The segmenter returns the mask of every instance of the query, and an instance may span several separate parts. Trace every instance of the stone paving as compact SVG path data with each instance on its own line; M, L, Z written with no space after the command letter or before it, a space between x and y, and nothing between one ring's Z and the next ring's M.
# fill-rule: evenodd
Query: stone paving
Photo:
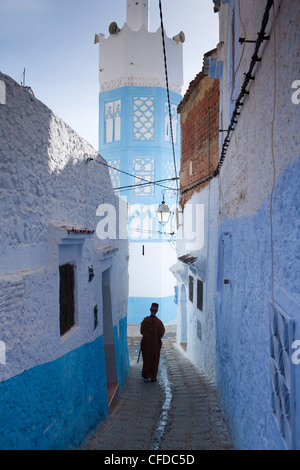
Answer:
M218 402L216 390L178 348L176 344L176 326L168 326L164 337L158 376L158 381L154 383L145 383L141 377L142 360L137 364L140 340L139 327L132 325L128 325L128 343L131 367L121 400L105 422L89 436L81 446L81 450L228 450L232 449L228 434Z

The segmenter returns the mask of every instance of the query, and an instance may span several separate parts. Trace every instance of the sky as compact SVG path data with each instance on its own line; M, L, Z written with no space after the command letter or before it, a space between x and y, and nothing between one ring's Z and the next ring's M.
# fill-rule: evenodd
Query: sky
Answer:
M25 67L25 85L31 87L36 97L67 123L82 137L92 144L98 150L98 102L99 86L98 77L99 45L94 44L95 33L103 33L108 37L108 28L111 22L116 21L121 28L126 20L126 0L0 0L0 71L20 83L23 78L23 72ZM183 30L186 38L183 46L184 84L182 92L184 94L189 84L202 68L204 53L216 47L219 35L218 15L214 13L212 0L162 0L164 26L168 37L172 37ZM150 31L156 31L160 25L159 0L150 0Z

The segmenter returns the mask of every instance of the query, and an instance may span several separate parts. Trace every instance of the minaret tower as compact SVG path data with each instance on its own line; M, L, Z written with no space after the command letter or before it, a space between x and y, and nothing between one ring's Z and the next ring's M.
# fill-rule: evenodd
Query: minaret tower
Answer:
M174 278L168 268L176 262L175 239L173 233L175 229L175 213L177 197L176 181L168 181L157 184L142 185L146 181L157 181L175 177L175 169L171 139L168 94L167 96L161 27L154 33L149 31L149 0L126 0L127 10L126 22L121 28L115 23L110 24L108 38L102 34L96 35L95 41L100 44L99 75L100 86L99 103L99 153L107 160L108 164L134 176L129 176L114 170L110 170L114 188L133 186L116 192L120 197L127 199L129 207L129 220L128 231L130 245L128 323L140 323L144 316L149 314L149 309L152 302L160 303L158 315L165 322L176 319L176 306L174 300ZM177 175L179 175L180 155L180 133L177 107L180 101L183 77L182 43L184 37L183 33L171 39L165 36L165 43L168 71L170 106ZM158 223L156 211L164 198L171 210L170 222L164 227Z
M142 0L138 1L128 0L127 3L127 17L126 22L129 27L132 31L138 31L144 23L148 31L149 27L149 0Z

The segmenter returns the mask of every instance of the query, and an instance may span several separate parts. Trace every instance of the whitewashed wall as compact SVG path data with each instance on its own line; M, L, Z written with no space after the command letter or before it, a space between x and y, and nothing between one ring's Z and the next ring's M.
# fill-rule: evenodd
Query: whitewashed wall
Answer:
M97 206L105 202L118 207L118 202L113 193L107 168L93 161L87 163L88 156L105 162L90 145L76 134L72 129L29 93L8 77L1 75L1 81L6 86L6 104L1 106L0 148L1 156L1 226L0 238L1 244L1 279L3 296L7 293L4 301L6 316L1 325L0 336L7 344L7 365L4 369L2 379L16 374L39 363L50 361L101 334L101 320L98 331L93 332L93 316L88 306L101 302L101 290L94 281L88 287L88 265L96 263L95 246L102 244L95 235L86 235L78 268L82 271L82 278L86 281L80 285L78 294L80 318L80 328L66 341L62 343L59 335L58 310L58 248L54 225L80 226L95 230L99 220L96 216ZM116 325L126 312L127 264L126 240L120 243L115 240L113 244L120 249L116 256L118 268L113 270L112 286L117 286L113 299ZM68 239L66 231L62 228L59 237ZM98 277L102 270L98 268Z
M0 74L1 93L0 110L0 221L0 340L5 346L5 359L0 362L0 395L7 398L1 402L0 448L68 448L79 443L80 439L107 414L107 404L104 351L103 346L102 271L111 268L111 287L112 319L115 335L116 357L120 387L123 387L129 364L126 339L126 318L128 294L128 245L126 239L100 240L95 233L100 218L96 214L97 208L106 202L119 214L119 200L114 195L107 167L94 161L105 163L90 144L78 136L73 130L27 90L5 75ZM76 299L75 326L64 335L60 336L59 309L59 264L75 260L76 268ZM94 278L89 282L89 266L93 266ZM95 323L94 310L97 304L99 321ZM119 221L116 217L116 237L119 232ZM55 393L50 392L55 385ZM78 232L71 231L74 226Z
M214 299L216 279L217 235L218 229L218 186L217 181L213 181L210 186L192 196L185 206L183 216L183 224L179 232L177 243L178 257L185 255L197 258L191 265L180 261L171 269L177 279L178 291L178 302L177 343L187 343L186 354L206 375L212 381L216 380L216 352ZM201 280L203 284L203 307L202 311L197 308L197 280ZM193 302L189 300L189 275L194 277L194 295Z
M253 71L255 79L251 80L233 133L219 177L219 222L216 302L217 380L235 447L243 449L264 449L299 448L299 418L296 411L299 406L300 391L299 386L300 370L291 361L293 334L297 340L299 333L299 263L297 254L299 250L299 162L300 152L299 137L300 107L292 101L292 84L299 76L299 35L300 3L294 0L280 1L276 0L271 8L265 34L271 38L264 41L258 55L260 59ZM222 128L228 128L234 104L249 68L255 45L251 43L239 44L239 37L255 40L260 30L267 2L232 1L221 4L219 58L223 63L221 110ZM293 325L294 333L286 336L286 351L289 358L283 372L279 356L273 357L272 346L274 339L272 313L275 307L279 319L281 310ZM235 47L234 62L232 51L233 43ZM281 384L277 389L276 380ZM289 411L284 408L287 402Z

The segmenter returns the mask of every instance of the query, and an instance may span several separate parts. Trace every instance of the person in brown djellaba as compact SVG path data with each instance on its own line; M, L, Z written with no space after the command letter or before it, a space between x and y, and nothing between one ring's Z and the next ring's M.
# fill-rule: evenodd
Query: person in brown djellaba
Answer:
M140 332L142 336L141 345L141 350L143 359L142 378L146 381L156 382L162 343L161 339L165 333L165 327L161 320L156 317L159 305L156 303L152 303L150 310L151 314L150 316L145 317L140 326Z

